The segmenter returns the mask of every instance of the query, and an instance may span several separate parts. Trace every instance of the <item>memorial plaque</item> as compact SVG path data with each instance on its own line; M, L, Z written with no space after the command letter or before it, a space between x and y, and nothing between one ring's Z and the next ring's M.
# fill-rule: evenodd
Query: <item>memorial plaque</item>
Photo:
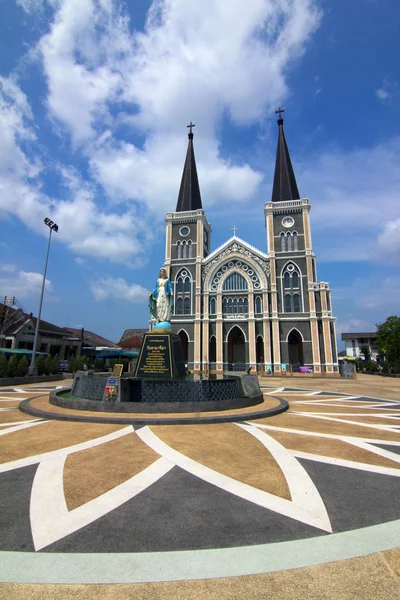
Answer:
M136 376L154 378L160 377L169 378L173 376L172 362L171 357L171 346L170 335L166 334L149 335L147 334L144 338L137 364L136 371Z
M112 374L116 376L121 376L123 372L123 369L124 365L122 364L114 364L114 365L113 369Z

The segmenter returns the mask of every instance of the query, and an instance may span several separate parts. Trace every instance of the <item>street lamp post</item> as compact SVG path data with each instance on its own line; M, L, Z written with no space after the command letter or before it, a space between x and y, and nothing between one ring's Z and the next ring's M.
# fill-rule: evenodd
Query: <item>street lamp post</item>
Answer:
M38 337L41 312L45 285L47 268L48 260L51 238L52 231L58 232L58 225L52 221L48 218L44 218L44 222L49 228L49 235L44 271L38 313L35 331L33 347L30 366L28 372L28 374L32 376L37 374L37 370L35 367L35 359Z

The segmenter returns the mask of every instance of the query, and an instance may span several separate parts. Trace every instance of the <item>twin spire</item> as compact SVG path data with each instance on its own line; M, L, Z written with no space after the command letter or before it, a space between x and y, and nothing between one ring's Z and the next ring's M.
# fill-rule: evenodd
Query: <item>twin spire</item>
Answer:
M280 108L275 112L279 114L278 123L278 141L275 170L271 202L295 200L300 199L300 195L298 189L284 133L282 113L285 110ZM189 130L188 139L188 146L176 208L176 212L190 211L202 209L202 205L193 145L193 134L192 129L195 125L191 122L188 126Z
M274 202L294 200L300 199L300 195L298 189L284 133L282 113L285 110L279 107L275 112L279 114L278 123L279 132L278 133L278 142L272 196L271 200Z
M187 152L180 188L177 204L176 212L189 211L202 209L202 205L196 165L193 146L193 134L192 129L195 125L192 122L187 126L190 130L188 136L189 139Z

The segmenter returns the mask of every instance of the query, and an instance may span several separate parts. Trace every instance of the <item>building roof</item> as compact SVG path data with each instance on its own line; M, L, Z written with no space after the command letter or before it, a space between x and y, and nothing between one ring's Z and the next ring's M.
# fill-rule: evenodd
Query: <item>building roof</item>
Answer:
M140 348L143 340L144 339L137 336L132 336L134 337L127 338L121 342L119 343L119 347L122 348Z
M341 339L343 340L348 339L367 338L371 338L375 339L377 336L377 332L359 332L353 333L349 332L351 333L342 333L341 335Z
M146 329L129 329L125 330L119 342L118 341L118 346L121 347L121 343L125 340L136 336L142 339L147 332L149 331L148 328Z
M6 306L3 314L4 304L0 303L0 315L4 315L3 334L10 336L15 335L21 328L30 321L33 331L36 326L37 318L30 314L25 313L22 309L16 309ZM40 318L39 332L50 332L64 336L65 332L64 328L59 327Z
M176 212L188 211L202 209L202 205L199 185L193 145L193 134L191 128L194 125L190 124L190 129L187 153L182 176L176 209Z
M99 335L87 330L83 329L83 339L84 345L88 346L97 347L109 347L113 348L118 347L115 343ZM81 339L82 329L66 327L64 327L64 331L68 334L71 334L75 337Z
M253 252L261 257L265 260L269 260L268 254L261 251L242 239L235 235L234 235L225 242L218 247L206 257L203 262L203 266L207 264L220 253L226 248L228 248L233 242L239 245L249 249Z
M283 119L280 114L277 122L279 130L275 170L272 195L271 201L274 202L296 200L300 199L300 196L297 185L283 128ZM279 108L279 113L282 112Z

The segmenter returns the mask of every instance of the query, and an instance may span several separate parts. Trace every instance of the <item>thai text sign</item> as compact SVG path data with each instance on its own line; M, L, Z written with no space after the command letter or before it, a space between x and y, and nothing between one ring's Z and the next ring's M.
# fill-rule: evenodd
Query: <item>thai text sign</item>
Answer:
M136 376L143 377L168 377L172 376L170 340L169 336L160 334L161 335L145 335L137 365Z

